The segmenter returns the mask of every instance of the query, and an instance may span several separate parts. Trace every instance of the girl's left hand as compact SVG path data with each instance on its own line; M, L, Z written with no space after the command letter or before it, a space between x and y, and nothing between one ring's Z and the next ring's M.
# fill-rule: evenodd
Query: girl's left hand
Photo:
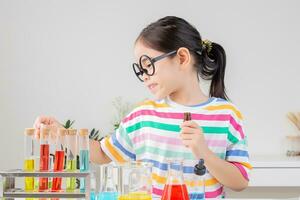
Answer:
M209 150L209 149L205 141L204 135L202 130L196 122L192 121L186 121L181 124L181 129L180 136L184 145L189 148L190 148L196 158L199 159L204 158L204 157Z

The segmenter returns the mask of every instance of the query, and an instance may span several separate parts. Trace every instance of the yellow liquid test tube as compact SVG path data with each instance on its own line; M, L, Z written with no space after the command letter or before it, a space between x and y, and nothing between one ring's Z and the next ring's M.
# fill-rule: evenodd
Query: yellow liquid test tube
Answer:
M34 177L25 177L25 191L28 192L34 191ZM34 170L34 159L26 159L24 162L24 171L27 172L33 172Z
M34 172L35 168L34 151L34 135L35 129L31 128L26 128L24 134L24 154L25 152L24 159L24 164L23 168L25 172ZM33 192L35 187L35 184L34 177L25 177L24 180L24 188L25 192ZM33 200L33 198L26 198L26 200Z

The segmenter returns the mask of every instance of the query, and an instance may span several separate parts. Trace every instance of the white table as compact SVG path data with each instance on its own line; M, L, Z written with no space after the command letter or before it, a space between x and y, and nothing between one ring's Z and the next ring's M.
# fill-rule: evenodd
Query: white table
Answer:
M249 186L256 187L300 187L300 157L296 157L274 156L253 156L251 160L251 164L253 165L253 169L250 175L250 181Z

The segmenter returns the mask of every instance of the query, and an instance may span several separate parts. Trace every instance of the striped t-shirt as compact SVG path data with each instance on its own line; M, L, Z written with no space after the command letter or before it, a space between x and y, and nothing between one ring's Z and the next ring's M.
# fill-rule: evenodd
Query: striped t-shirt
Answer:
M180 129L184 116L184 112L190 112L192 120L196 122L202 129L208 147L212 151L220 158L230 162L237 167L242 175L247 179L250 168L246 137L242 125L242 116L239 110L231 103L220 98L211 97L207 102L193 106L186 106L180 105L168 98L156 101L148 100L142 103L137 107L123 119L119 127L113 135L101 141L101 147L106 154L114 161L120 163L131 160L135 160L151 162L153 165L152 171L153 197L161 197L167 177L168 161L174 159L183 159L183 169L184 181L187 186L188 190L190 196L197 196L195 188L203 183L199 177L194 174L194 166L199 162L195 158L190 149L183 145L179 135ZM205 178L205 194L206 198L220 198L224 197L223 186L210 174L208 168Z

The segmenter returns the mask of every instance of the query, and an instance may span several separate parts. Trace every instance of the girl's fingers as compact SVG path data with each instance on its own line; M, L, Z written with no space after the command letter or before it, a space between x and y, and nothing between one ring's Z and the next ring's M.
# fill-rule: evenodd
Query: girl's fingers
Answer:
M48 117L48 121L49 119L48 124L49 125L57 125L58 124L57 120L53 117Z
M188 148L190 145L191 140L182 140L183 145Z
M196 139L194 138L199 136L202 132L202 130L197 126L198 127L183 126L180 132L180 136L182 140L191 140ZM189 125L192 124L194 123L189 123Z
M38 117L37 117L34 123L34 128L39 129L40 129L41 124L48 124L49 123L48 120L49 122L49 117L44 116L40 116Z
M38 139L40 138L40 130L42 122L45 121L45 117L44 116L40 116L38 117L37 117L35 121L33 126L35 129L35 138Z
M189 127L182 127L182 128L180 132L182 134L194 134L195 133L197 129Z
M181 134L180 136L182 140L192 140L193 139L193 135L191 134Z
M40 129L44 127L50 126L49 128L53 129L53 131L57 130L57 129L59 126L59 124L55 118L46 116L39 116L35 121L33 127L36 129L35 134L35 138L38 139L40 138Z
M40 127L40 121L39 116L35 121L33 125L33 126L35 129L39 129Z
M192 121L186 121L181 124L181 128L185 127L198 128L199 126L196 122Z
M35 137L38 141L40 138L40 130L39 129L35 129Z

